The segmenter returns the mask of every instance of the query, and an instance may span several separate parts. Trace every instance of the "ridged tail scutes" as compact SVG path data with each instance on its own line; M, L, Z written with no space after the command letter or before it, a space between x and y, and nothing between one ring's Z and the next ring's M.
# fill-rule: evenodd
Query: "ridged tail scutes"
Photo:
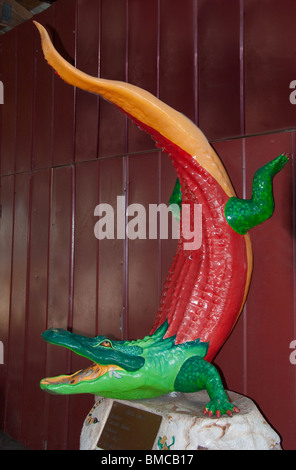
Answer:
M209 342L209 349L206 360L211 360L223 344L231 331L241 311L248 289L252 268L251 247L248 235L244 236L237 234L226 222L224 214L224 207L229 198L223 190L207 172L204 168L194 161L180 149L176 149L173 153L173 162L180 180L177 184L174 202L180 202L180 192L182 192L182 204L193 205L197 203L202 205L202 244L198 250L187 251L183 249L181 236L177 252L167 278L164 288L159 310L157 314L153 331L164 321L168 318L169 326L166 336L176 335L176 343L179 344L200 337L202 341Z

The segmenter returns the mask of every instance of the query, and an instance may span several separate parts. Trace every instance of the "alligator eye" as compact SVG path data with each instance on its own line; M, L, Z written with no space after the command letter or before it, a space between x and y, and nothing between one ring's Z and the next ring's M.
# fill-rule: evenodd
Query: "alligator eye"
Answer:
M99 345L101 346L108 347L112 347L111 343L108 341L104 341Z

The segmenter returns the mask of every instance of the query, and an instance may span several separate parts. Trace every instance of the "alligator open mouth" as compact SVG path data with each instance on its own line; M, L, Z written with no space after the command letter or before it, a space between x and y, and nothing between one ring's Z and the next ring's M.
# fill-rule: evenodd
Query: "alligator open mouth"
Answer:
M74 385L79 383L83 381L89 381L97 379L107 373L112 376L118 374L114 371L123 370L123 369L116 365L102 365L94 363L90 366L84 369L79 370L71 375L63 375L49 378L45 378L40 382L41 388L45 388L49 385L54 385L63 384Z

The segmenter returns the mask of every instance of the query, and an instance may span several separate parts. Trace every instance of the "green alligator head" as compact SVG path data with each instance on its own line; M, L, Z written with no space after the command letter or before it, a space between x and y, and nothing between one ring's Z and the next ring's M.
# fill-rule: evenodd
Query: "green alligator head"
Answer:
M174 391L174 385L176 377L183 363L192 356L204 357L208 349L208 343L203 343L199 339L176 345L174 337L164 338L169 323L164 322L153 335L147 336L143 340L129 341L113 341L103 336L91 338L79 335L60 329L50 329L43 333L44 339L51 344L63 346L91 360L94 364L71 375L65 375L43 379L40 384L42 389L52 393L63 394L89 393L109 398L130 399L137 399L150 398Z

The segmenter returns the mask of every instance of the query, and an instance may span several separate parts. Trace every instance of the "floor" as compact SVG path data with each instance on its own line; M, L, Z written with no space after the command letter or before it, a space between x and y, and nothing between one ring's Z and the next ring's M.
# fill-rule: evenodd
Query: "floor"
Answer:
M28 449L3 432L1 430L0 432L0 450L28 450Z

